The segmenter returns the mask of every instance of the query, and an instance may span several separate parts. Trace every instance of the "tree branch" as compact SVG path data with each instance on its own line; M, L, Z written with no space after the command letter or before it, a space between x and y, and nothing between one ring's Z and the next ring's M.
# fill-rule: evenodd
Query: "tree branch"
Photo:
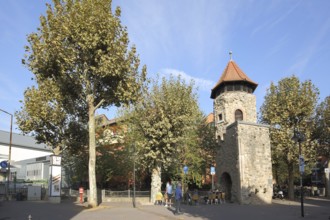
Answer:
M102 105L105 100L106 99L102 99L94 108L94 114L96 110Z

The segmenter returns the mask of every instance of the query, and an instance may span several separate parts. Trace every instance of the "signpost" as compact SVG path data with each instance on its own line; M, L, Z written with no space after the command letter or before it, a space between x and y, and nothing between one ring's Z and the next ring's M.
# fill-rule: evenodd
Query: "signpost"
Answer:
M304 157L301 155L299 155L299 169L300 173L304 173L304 168L305 164L304 161Z
M214 179L215 171L215 167L211 166L210 171L210 172L212 176L212 190L214 190Z
M60 203L61 187L61 157L59 156L52 155L50 158L50 168L49 166L50 172L49 191L49 199L54 202L56 203Z
M8 166L8 165L7 161L2 161L1 163L0 161L0 166L1 168L5 168L5 170Z
M186 178L187 173L188 175L188 166L185 165L183 168L184 174L183 191L182 193L184 194L185 192Z
M188 167L185 165L183 169L185 176L188 172Z
M0 161L0 165L1 171L2 173L6 173L7 171L8 164L7 161L2 161L1 163Z
M294 133L294 134L292 138L293 141L298 142L299 152L299 162L300 180L300 188L301 206L301 216L304 217L304 201L303 196L304 198L303 189L303 183L302 179L304 172L304 157L302 156L301 145L302 142L305 141L305 138L303 134L296 129L296 127L295 126Z

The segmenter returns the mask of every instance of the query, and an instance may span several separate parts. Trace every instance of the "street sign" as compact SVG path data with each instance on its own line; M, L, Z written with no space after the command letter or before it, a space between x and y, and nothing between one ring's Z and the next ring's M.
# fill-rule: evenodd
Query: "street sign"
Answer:
M7 168L8 166L8 165L7 161L4 161L0 162L0 167L3 168Z
M299 155L299 170L302 174L304 172L304 168L305 164L304 163L304 157L301 155Z
M185 175L186 174L188 173L188 167L185 165L183 169Z
M210 171L211 175L215 175L215 167L212 166Z

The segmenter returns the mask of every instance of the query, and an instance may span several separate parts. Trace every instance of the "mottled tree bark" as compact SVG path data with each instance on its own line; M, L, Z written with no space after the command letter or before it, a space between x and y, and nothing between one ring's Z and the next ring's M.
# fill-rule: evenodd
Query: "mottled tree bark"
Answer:
M154 203L155 203L155 201L156 193L160 191L161 189L161 170L160 166L156 166L152 171L151 184L151 202Z

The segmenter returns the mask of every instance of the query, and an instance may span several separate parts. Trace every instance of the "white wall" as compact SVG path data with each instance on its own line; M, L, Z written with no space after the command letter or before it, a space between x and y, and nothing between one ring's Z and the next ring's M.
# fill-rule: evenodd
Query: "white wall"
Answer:
M31 149L20 147L12 146L11 151L11 159L12 163L15 162L28 159L41 157L50 155L53 153L49 151L43 151L33 148L29 148ZM7 145L0 145L0 160L8 160L9 150L9 146Z

